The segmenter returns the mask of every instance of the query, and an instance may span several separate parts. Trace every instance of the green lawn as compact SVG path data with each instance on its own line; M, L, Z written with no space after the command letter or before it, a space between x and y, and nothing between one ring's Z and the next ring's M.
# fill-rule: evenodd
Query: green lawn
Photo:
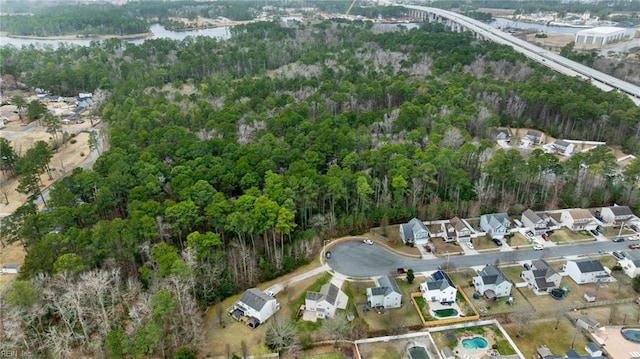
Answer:
M525 358L532 358L538 346L545 345L555 354L565 353L568 348L570 348L573 342L575 348L583 348L588 340L582 334L568 319L562 319L559 323L557 331L555 328L555 320L537 320L529 323L523 335L517 337L517 327L515 323L503 325L510 336L524 355Z
M624 236L627 235L632 235L636 233L630 229L626 227L623 229L621 234L619 234L620 232L620 228L618 227L605 227L604 226L602 235L603 235L608 238L612 238L616 237L620 235Z
M304 359L343 359L347 358L343 355L338 353L325 353L323 354L319 354L303 355L299 358Z
M563 226L562 228L554 231L550 236L550 240L557 243L590 240L596 240L588 231L580 231L574 232Z

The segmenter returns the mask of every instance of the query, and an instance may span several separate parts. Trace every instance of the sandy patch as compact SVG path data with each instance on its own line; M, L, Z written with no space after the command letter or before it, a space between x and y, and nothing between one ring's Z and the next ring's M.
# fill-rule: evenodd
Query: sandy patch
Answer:
M0 248L0 265L9 264L23 264L26 254L21 243L15 242L3 248ZM0 274L0 289L2 289L4 285L14 279L18 275L14 274Z

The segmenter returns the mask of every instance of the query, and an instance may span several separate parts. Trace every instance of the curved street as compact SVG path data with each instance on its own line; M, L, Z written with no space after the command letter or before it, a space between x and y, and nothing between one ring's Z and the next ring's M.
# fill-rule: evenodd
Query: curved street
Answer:
M326 249L331 252L331 256L326 263L336 272L343 275L353 277L368 277L386 275L392 273L396 273L398 268L410 268L417 272L434 271L440 267L447 268L447 261L451 267L462 268L492 264L498 261L502 264L534 260L543 258L548 259L559 258L567 256L573 256L628 249L628 242L594 241L548 247L540 251L536 251L529 247L507 251L460 255L453 255L448 258L422 259L409 258L392 252L377 244L371 245L366 244L361 241L354 240L338 243Z

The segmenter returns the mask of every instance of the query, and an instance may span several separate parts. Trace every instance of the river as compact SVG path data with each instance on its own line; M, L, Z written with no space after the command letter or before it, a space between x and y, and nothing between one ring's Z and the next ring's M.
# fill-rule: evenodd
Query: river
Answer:
M224 39L230 38L229 27L221 27L183 31L174 31L168 30L159 24L154 24L149 27L152 36L144 38L123 40L136 44L140 44L148 39L167 38L167 39L182 40L190 36L206 36ZM0 36L0 46L11 45L18 47L33 45L39 47L50 46L54 48L58 47L62 43L74 45L88 46L93 41L100 41L96 39L51 40L39 39L11 38L13 37Z

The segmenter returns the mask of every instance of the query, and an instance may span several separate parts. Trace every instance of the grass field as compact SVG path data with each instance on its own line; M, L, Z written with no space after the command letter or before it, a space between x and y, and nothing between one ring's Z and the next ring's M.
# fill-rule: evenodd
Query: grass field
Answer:
M532 358L539 345L545 345L555 354L564 354L573 344L575 348L584 348L587 339L568 319L561 319L556 330L555 327L556 321L553 319L546 320L535 320L526 325L526 329L522 335L518 336L517 329L518 325L514 323L503 325L505 329L526 358ZM584 350L580 349L581 353Z
M570 242L577 241L592 240L596 240L590 233L586 231L582 231L574 232L563 226L562 228L554 231L550 236L550 240L556 243Z

